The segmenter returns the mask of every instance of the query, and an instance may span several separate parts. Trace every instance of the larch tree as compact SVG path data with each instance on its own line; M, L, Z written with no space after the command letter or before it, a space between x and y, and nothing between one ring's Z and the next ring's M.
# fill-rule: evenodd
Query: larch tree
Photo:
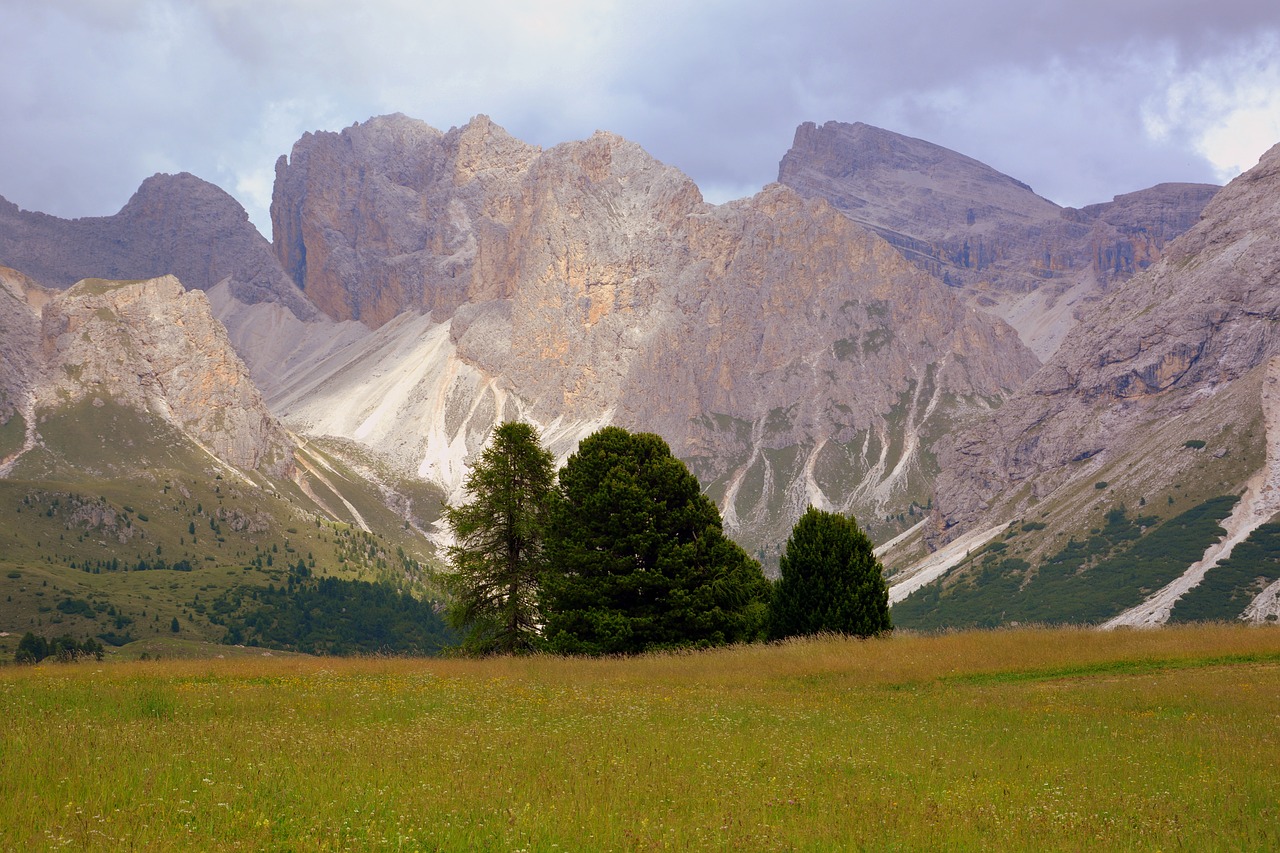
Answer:
M542 446L537 429L527 423L507 422L495 428L491 442L469 473L464 485L472 500L467 505L445 507L444 514L456 541L447 551L452 572L447 580L453 597L445 613L451 625L463 633L463 649L476 654L511 654L530 651L537 645L540 628L539 581L544 569L544 543L549 499L555 483L554 459Z

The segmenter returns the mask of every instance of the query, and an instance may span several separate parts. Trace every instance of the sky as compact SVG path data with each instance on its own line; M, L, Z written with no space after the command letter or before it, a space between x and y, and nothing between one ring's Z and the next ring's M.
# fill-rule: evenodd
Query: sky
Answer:
M192 172L232 193L270 240L269 208L275 161L306 131L337 130L377 115L400 111L444 131L485 113L519 139L547 147L607 129L690 175L713 203L752 194L773 180L800 122L861 121L952 148L1013 176L1060 205L1083 206L1164 181L1228 182L1280 139L1280 5L1272 0L790 0L786 3L751 0L505 0L0 0L0 195L23 208L66 217L109 215L119 210L146 177L158 172Z

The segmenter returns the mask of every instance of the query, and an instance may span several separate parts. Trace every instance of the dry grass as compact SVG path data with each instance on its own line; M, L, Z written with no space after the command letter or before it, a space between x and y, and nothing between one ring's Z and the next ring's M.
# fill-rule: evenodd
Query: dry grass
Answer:
M1274 849L1280 846L1280 716L1280 631L1205 626L1152 632L1010 631L852 641L837 638L638 659L344 660L310 658L57 665L0 670L0 699L7 717L0 733L0 849L567 850L628 849Z

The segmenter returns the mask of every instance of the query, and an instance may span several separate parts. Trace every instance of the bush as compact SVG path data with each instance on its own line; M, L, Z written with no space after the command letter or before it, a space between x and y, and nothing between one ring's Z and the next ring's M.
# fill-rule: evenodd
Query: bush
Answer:
M104 653L103 646L92 639L79 641L67 635L50 640L35 635L31 632L27 632L20 641L15 654L15 662L20 663L36 663L51 657L62 662L70 662L91 656L98 660L102 660Z

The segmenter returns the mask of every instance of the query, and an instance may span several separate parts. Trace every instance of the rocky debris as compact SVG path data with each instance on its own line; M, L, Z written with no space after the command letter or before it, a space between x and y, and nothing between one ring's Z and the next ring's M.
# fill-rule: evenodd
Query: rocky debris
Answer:
M69 521L72 525L80 526L88 530L98 530L103 535L113 537L120 545L129 542L135 534L134 526L129 519L121 517L111 506L98 502L73 501L74 510L71 515Z
M1075 459L1104 459L1126 445L1141 449L1144 434L1176 417L1212 417L1225 427L1243 416L1223 403L1237 383L1259 381L1260 369L1279 352L1280 283L1280 146L1274 147L1255 166L1215 195L1198 224L1166 248L1160 261L1103 300L1069 335L1053 358L988 421L959 432L940 446L935 517L937 530L961 531L982 523L984 517L1017 512L1031 498L1042 497L1088 471L1071 467Z
M846 215L888 240L909 260L964 293L972 303L1009 321L1042 359L1051 354L1085 306L1158 260L1165 244L1192 226L1218 187L1190 184L1165 184L1081 209L1064 209L1036 195L1030 187L979 162L936 145L866 125L831 122L821 125L802 123L779 167L779 180L807 197L825 198Z
M176 426L218 458L237 467L286 474L292 466L291 441L267 409L246 368L228 342L224 328L212 317L206 297L199 291L186 291L173 275L140 282L113 282L90 278L55 296L43 307L38 348L46 367L44 380L36 391L39 408L62 406L91 396L95 401L107 396L117 403L161 417Z
M311 298L335 319L357 318L376 332L273 387L273 406L300 432L332 434L364 442L452 493L495 422L517 415L538 423L557 452L606 422L663 434L721 499L729 526L764 540L790 524L809 502L878 515L917 496L923 502L932 477L928 444L966 411L983 410L1019 385L1039 364L1008 326L962 304L957 295L822 200L806 200L780 184L730 206L708 206L689 177L608 132L543 151L517 142L483 116L444 134L402 116L391 115L332 134L307 135L279 167L272 219L281 261Z
M303 320L317 313L278 265L269 244L253 226L239 203L218 187L187 173L159 174L145 180L124 207L112 216L68 220L23 210L0 198L0 262L19 270L48 287L65 288L82 279L139 280L173 274L188 287L204 291L225 280L236 297L246 303L279 302Z
M269 531L271 519L266 513L257 512L250 515L236 507L229 508L219 507L214 514L217 520L224 523L235 532L264 533Z

